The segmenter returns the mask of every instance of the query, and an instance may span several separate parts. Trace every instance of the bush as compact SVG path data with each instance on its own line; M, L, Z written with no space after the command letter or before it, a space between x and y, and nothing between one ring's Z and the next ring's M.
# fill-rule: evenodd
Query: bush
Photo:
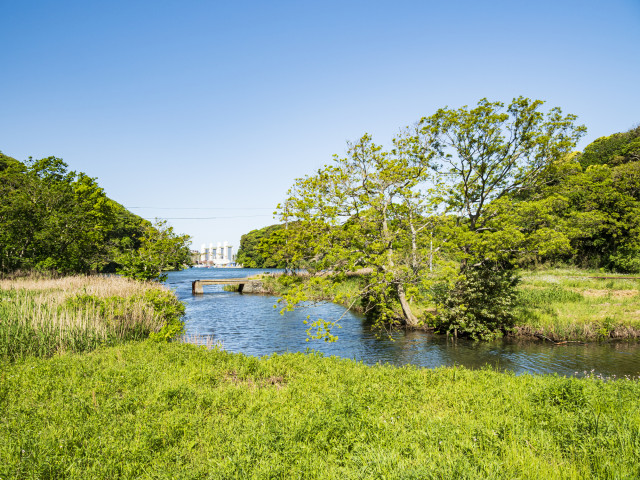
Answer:
M640 247L636 246L626 246L621 248L613 255L609 257L612 269L615 271L635 274L640 273Z
M499 337L515 324L514 309L517 303L517 294L516 287L519 282L519 278L510 265L506 266L491 262L467 268L462 277L448 292L444 301L443 311L438 320L439 330L454 335L468 336L474 339L486 340Z

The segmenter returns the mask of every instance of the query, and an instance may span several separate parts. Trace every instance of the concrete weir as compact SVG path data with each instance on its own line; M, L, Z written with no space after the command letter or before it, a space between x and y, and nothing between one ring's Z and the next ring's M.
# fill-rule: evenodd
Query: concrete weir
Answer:
M243 278L237 279L206 279L196 280L192 282L192 294L203 294L203 285L228 285L235 284L239 285L239 293L242 293L244 286L249 280L248 278Z
M192 294L194 295L203 294L203 285L238 285L238 293L263 293L262 281L256 279L242 278L233 278L231 279L201 279L192 281Z

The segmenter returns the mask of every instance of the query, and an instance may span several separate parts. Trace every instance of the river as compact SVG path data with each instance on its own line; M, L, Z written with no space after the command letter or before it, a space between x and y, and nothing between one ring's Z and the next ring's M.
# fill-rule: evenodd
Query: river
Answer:
M397 366L409 364L430 368L459 365L469 368L480 368L487 365L519 374L530 373L554 373L565 376L600 375L606 377L640 376L640 342L606 342L583 345L579 344L554 345L537 341L507 340L488 342L473 342L460 339L454 342L442 336L421 332L395 331L389 336L376 336L362 317L347 312L340 322L341 328L334 331L339 337L338 341L331 343L315 340L306 341L304 319L310 314L311 318L338 319L344 312L344 308L336 304L326 303L291 312L279 313L280 307L274 308L277 298L270 296L224 292L221 285L204 286L204 295L192 296L191 281L198 279L225 278L242 278L264 272L264 270L193 268L177 272L170 272L166 283L186 305L186 337L196 342L207 336L228 351L260 356L288 352L303 352L310 349L330 355L357 360L369 365L386 362Z

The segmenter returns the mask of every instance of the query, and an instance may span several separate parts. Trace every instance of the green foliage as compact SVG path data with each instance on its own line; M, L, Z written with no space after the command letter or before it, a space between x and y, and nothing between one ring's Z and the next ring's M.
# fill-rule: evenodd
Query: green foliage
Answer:
M156 341L169 341L176 338L184 333L185 329L185 325L182 319L185 314L185 304L179 301L172 292L161 290L147 290L144 295L144 300L150 304L157 313L164 321L162 326L158 332L150 332L149 338Z
M30 159L26 165L5 156L5 168L0 171L0 270L6 273L17 269L33 269L63 273L96 271L106 264L110 226L118 222L118 208L104 193L93 179L81 173L67 172L67 165L58 158L51 157L35 161Z
M505 266L494 262L489 262L480 265L468 267L462 272L462 276L449 291L444 302L444 308L438 320L438 328L449 335L462 335L477 339L486 340L498 337L509 330L515 323L514 309L517 303L517 294L516 287L520 279L509 265Z
M115 258L120 265L116 272L126 277L144 281L151 280L164 281L168 276L162 272L171 269L181 269L190 264L191 260L189 245L191 238L187 235L178 235L173 232L173 227L167 225L165 221L159 221L154 225L146 228L143 235L139 239L140 246L135 250L129 243L127 249Z
M543 185L548 167L566 156L586 129L575 124L576 115L565 115L556 107L545 113L541 111L542 101L518 97L508 105L481 99L476 108L440 109L432 116L422 118L415 128L405 130L393 140L393 148L387 151L374 143L368 134L350 146L345 158L334 156L334 162L313 175L298 179L279 211L283 222L295 221L278 248L294 264L313 272L343 273L366 269L366 281L360 294L366 309L380 326L398 321L414 328L422 323L413 312L410 300L439 300L433 286L458 284L448 299L443 324L462 334L485 338L507 329L512 321L512 313L500 309L511 309L515 282L500 279L491 267L485 270L487 287L481 286L476 270L467 266L475 264L498 265L526 255L567 253L571 248L568 238L548 226L559 202L549 201L545 209L535 208L541 228L524 229L519 222L526 217L524 208L514 212L512 198ZM473 295L462 293L458 277L467 275L477 291ZM286 299L292 305L300 302L300 291ZM496 306L482 309L474 305L480 301Z
M637 407L640 388L638 380L571 379L551 376L505 374L486 369L473 371L462 368L419 369L414 367L368 366L349 360L301 354L274 355L260 359L177 343L136 342L83 354L0 364L0 478L332 478L418 478L423 479L468 478L512 479L517 478L636 478L640 467L640 412Z
M609 267L613 270L621 272L626 272L635 274L640 273L640 246L637 241L633 240L629 241L617 248L616 252L611 254L609 257Z
M280 242L279 249L297 267L301 266L311 272L329 272L340 275L359 271L364 280L359 296L376 310L375 321L381 326L398 320L407 325L417 326L419 321L412 311L408 296L416 296L425 291L422 284L431 281L432 275L424 273L426 265L420 261L426 257L425 244L421 241L425 233L433 231L438 220L427 215L435 209L435 201L422 196L421 189L431 178L429 166L411 154L414 147L408 139L396 138L392 151L386 151L374 143L369 135L364 135L357 143L350 144L346 158L334 157L334 163L321 169L314 175L298 179L284 204L279 207L281 218L287 225L286 242ZM290 304L301 302L297 291L295 298L283 297ZM323 335L329 326L319 323Z
M68 171L66 163L55 156L23 163L0 154L0 273L9 273L18 270L32 270L62 274L105 272L114 272L118 266L129 272L135 270L134 262L142 272L165 264L176 264L166 258L177 255L171 242L160 242L157 237L163 237L164 232L154 232L149 222L133 214L106 196L103 190L94 179L81 172ZM165 254L149 247L148 242L159 243L169 252ZM142 242L146 250L133 259ZM127 262L127 266L118 264L118 259ZM149 274L138 278L158 278Z
M477 108L439 109L434 115L421 119L416 139L428 155L432 157L446 176L446 207L448 211L456 212L472 232L478 233L485 227L493 215L488 208L491 202L536 184L546 166L570 153L577 141L586 131L585 126L575 126L576 115L563 116L560 107L552 108L546 115L539 110L544 102L518 96L507 107L501 102L490 102L486 99L479 100Z
M640 126L623 133L617 133L607 137L602 137L597 139L585 148L578 158L580 165L584 168L594 165L618 165L630 162L636 162L640 161Z
M286 265L283 260L278 258L278 252L277 248L269 248L278 232L285 226L277 224L259 229L253 230L241 237L240 244L235 261L247 268L284 268Z
M598 140L587 147L582 155L571 156L549 166L543 174L546 182L518 198L509 198L494 222L501 222L504 215L508 215L512 222L529 236L547 236L554 247L532 251L520 258L521 263L526 264L531 262L569 260L581 267L598 268L630 273L640 272L638 240L640 236L640 159L631 155L623 158L616 153L632 151L633 143L638 141L640 130L636 129L629 132ZM614 139L615 149L611 146Z

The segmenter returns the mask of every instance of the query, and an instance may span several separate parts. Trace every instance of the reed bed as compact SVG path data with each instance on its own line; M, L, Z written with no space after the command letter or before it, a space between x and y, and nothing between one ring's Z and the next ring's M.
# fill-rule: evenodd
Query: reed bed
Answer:
M103 345L112 345L130 340L139 340L162 331L163 327L175 324L184 312L184 307L169 290L159 284L143 283L115 276L77 276L55 279L31 276L0 280L0 356L13 360L31 355L48 356L69 351L78 352L92 350Z

